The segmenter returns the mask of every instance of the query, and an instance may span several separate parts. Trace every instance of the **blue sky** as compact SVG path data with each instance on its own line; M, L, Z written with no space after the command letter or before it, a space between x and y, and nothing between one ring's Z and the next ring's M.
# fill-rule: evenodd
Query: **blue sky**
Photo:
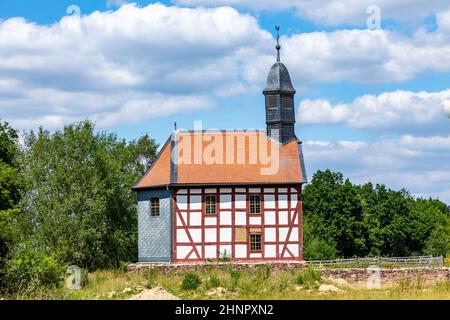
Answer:
M306 2L287 0L203 0L133 1L53 0L0 0L0 118L23 130L34 129L41 125L54 131L68 123L88 118L96 122L99 129L117 132L121 136L132 140L146 131L159 142L164 142L176 121L179 128L192 129L195 120L202 120L204 128L265 128L265 118L262 91L270 66L275 62L274 25L282 26L282 61L287 65L296 88L297 122L296 131L304 146L307 169L310 175L318 169L340 170L354 182L374 181L396 189L404 187L417 196L436 197L450 203L450 37L450 5L438 0L424 1L393 0L389 1L313 0ZM381 30L367 29L367 6L377 4L381 14ZM79 6L81 16L67 14L70 5Z

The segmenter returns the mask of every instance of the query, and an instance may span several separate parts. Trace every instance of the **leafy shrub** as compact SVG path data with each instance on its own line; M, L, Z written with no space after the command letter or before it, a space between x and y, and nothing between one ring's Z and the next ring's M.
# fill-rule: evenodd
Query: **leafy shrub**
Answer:
M147 285L146 285L149 289L153 287L156 283L155 283L160 271L156 268L151 267L153 268L148 268L145 272L145 277L147 281Z
M445 258L444 262L444 266L449 267L450 267L450 257L446 257L448 258Z
M301 285L304 284L308 284L312 283L316 281L320 281L321 279L321 275L319 271L312 267L308 267L306 268L301 270L297 276L296 281L296 283Z
M229 272L230 272L231 280L231 286L233 290L238 286L238 282L240 278L241 274L240 271L231 269Z
M196 274L192 272L188 272L184 277L181 285L181 289L186 290L193 290L197 289L201 282L201 281L200 277Z
M322 260L335 259L337 254L335 246L328 243L324 240L316 238L314 238L309 241L305 241L305 248L304 255L305 259L310 260Z
M6 265L6 271L5 278L6 290L13 293L28 289L30 287L56 288L59 285L67 268L67 266L59 262L57 258L53 255L50 255L29 243L24 243L26 244L21 246L13 253L13 258L8 261Z
M208 282L207 284L209 288L215 288L220 286L220 280L217 273L214 271L212 272L211 272L209 277Z
M231 257L230 253L225 249L221 254L219 258L218 257L218 262L228 262L230 261L230 257Z
M267 280L270 276L272 271L272 267L270 265L266 265L259 269L258 270L258 278L260 278L262 280Z

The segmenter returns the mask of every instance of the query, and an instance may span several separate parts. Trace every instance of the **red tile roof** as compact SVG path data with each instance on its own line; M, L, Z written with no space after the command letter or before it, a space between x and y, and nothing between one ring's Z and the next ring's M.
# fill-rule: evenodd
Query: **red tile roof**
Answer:
M191 132L175 132L162 149L154 163L133 188L138 189L169 185L181 185L262 184L296 184L306 182L301 146L300 142L296 140L280 145L266 138L265 132L239 131ZM268 150L265 152L258 152L261 150ZM272 166L272 170L267 171Z

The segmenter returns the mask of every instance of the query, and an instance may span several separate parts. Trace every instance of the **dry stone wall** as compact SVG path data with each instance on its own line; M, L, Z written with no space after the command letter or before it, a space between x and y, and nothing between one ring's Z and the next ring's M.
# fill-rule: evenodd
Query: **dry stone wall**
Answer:
M306 266L305 262L274 262L269 263L242 263L238 264L224 263L186 264L130 264L127 269L130 272L138 272L143 271L149 268L159 268L164 274L182 272L188 270L202 270L210 267L227 269L231 268L239 270L255 270L264 266L269 266L274 270L280 270L288 271L302 268ZM444 281L450 281L450 268L446 267L417 267L415 268L393 268L379 269L380 281L382 286L386 287L398 284L404 282L429 284ZM366 287L368 279L371 273L365 268L325 268L320 270L322 277L338 281L343 280L351 286L360 287Z

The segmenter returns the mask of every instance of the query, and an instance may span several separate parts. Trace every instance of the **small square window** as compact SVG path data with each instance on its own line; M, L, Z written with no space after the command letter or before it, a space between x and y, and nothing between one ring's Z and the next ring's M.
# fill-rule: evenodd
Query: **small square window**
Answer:
M250 214L260 214L261 210L259 209L261 208L260 203L260 195L250 195Z
M213 215L216 214L216 196L214 195L207 195L205 198L205 214L209 215Z
M250 236L250 251L261 251L261 233L251 233Z
M150 209L150 213L152 217L159 217L160 215L160 209L159 198L151 198Z

